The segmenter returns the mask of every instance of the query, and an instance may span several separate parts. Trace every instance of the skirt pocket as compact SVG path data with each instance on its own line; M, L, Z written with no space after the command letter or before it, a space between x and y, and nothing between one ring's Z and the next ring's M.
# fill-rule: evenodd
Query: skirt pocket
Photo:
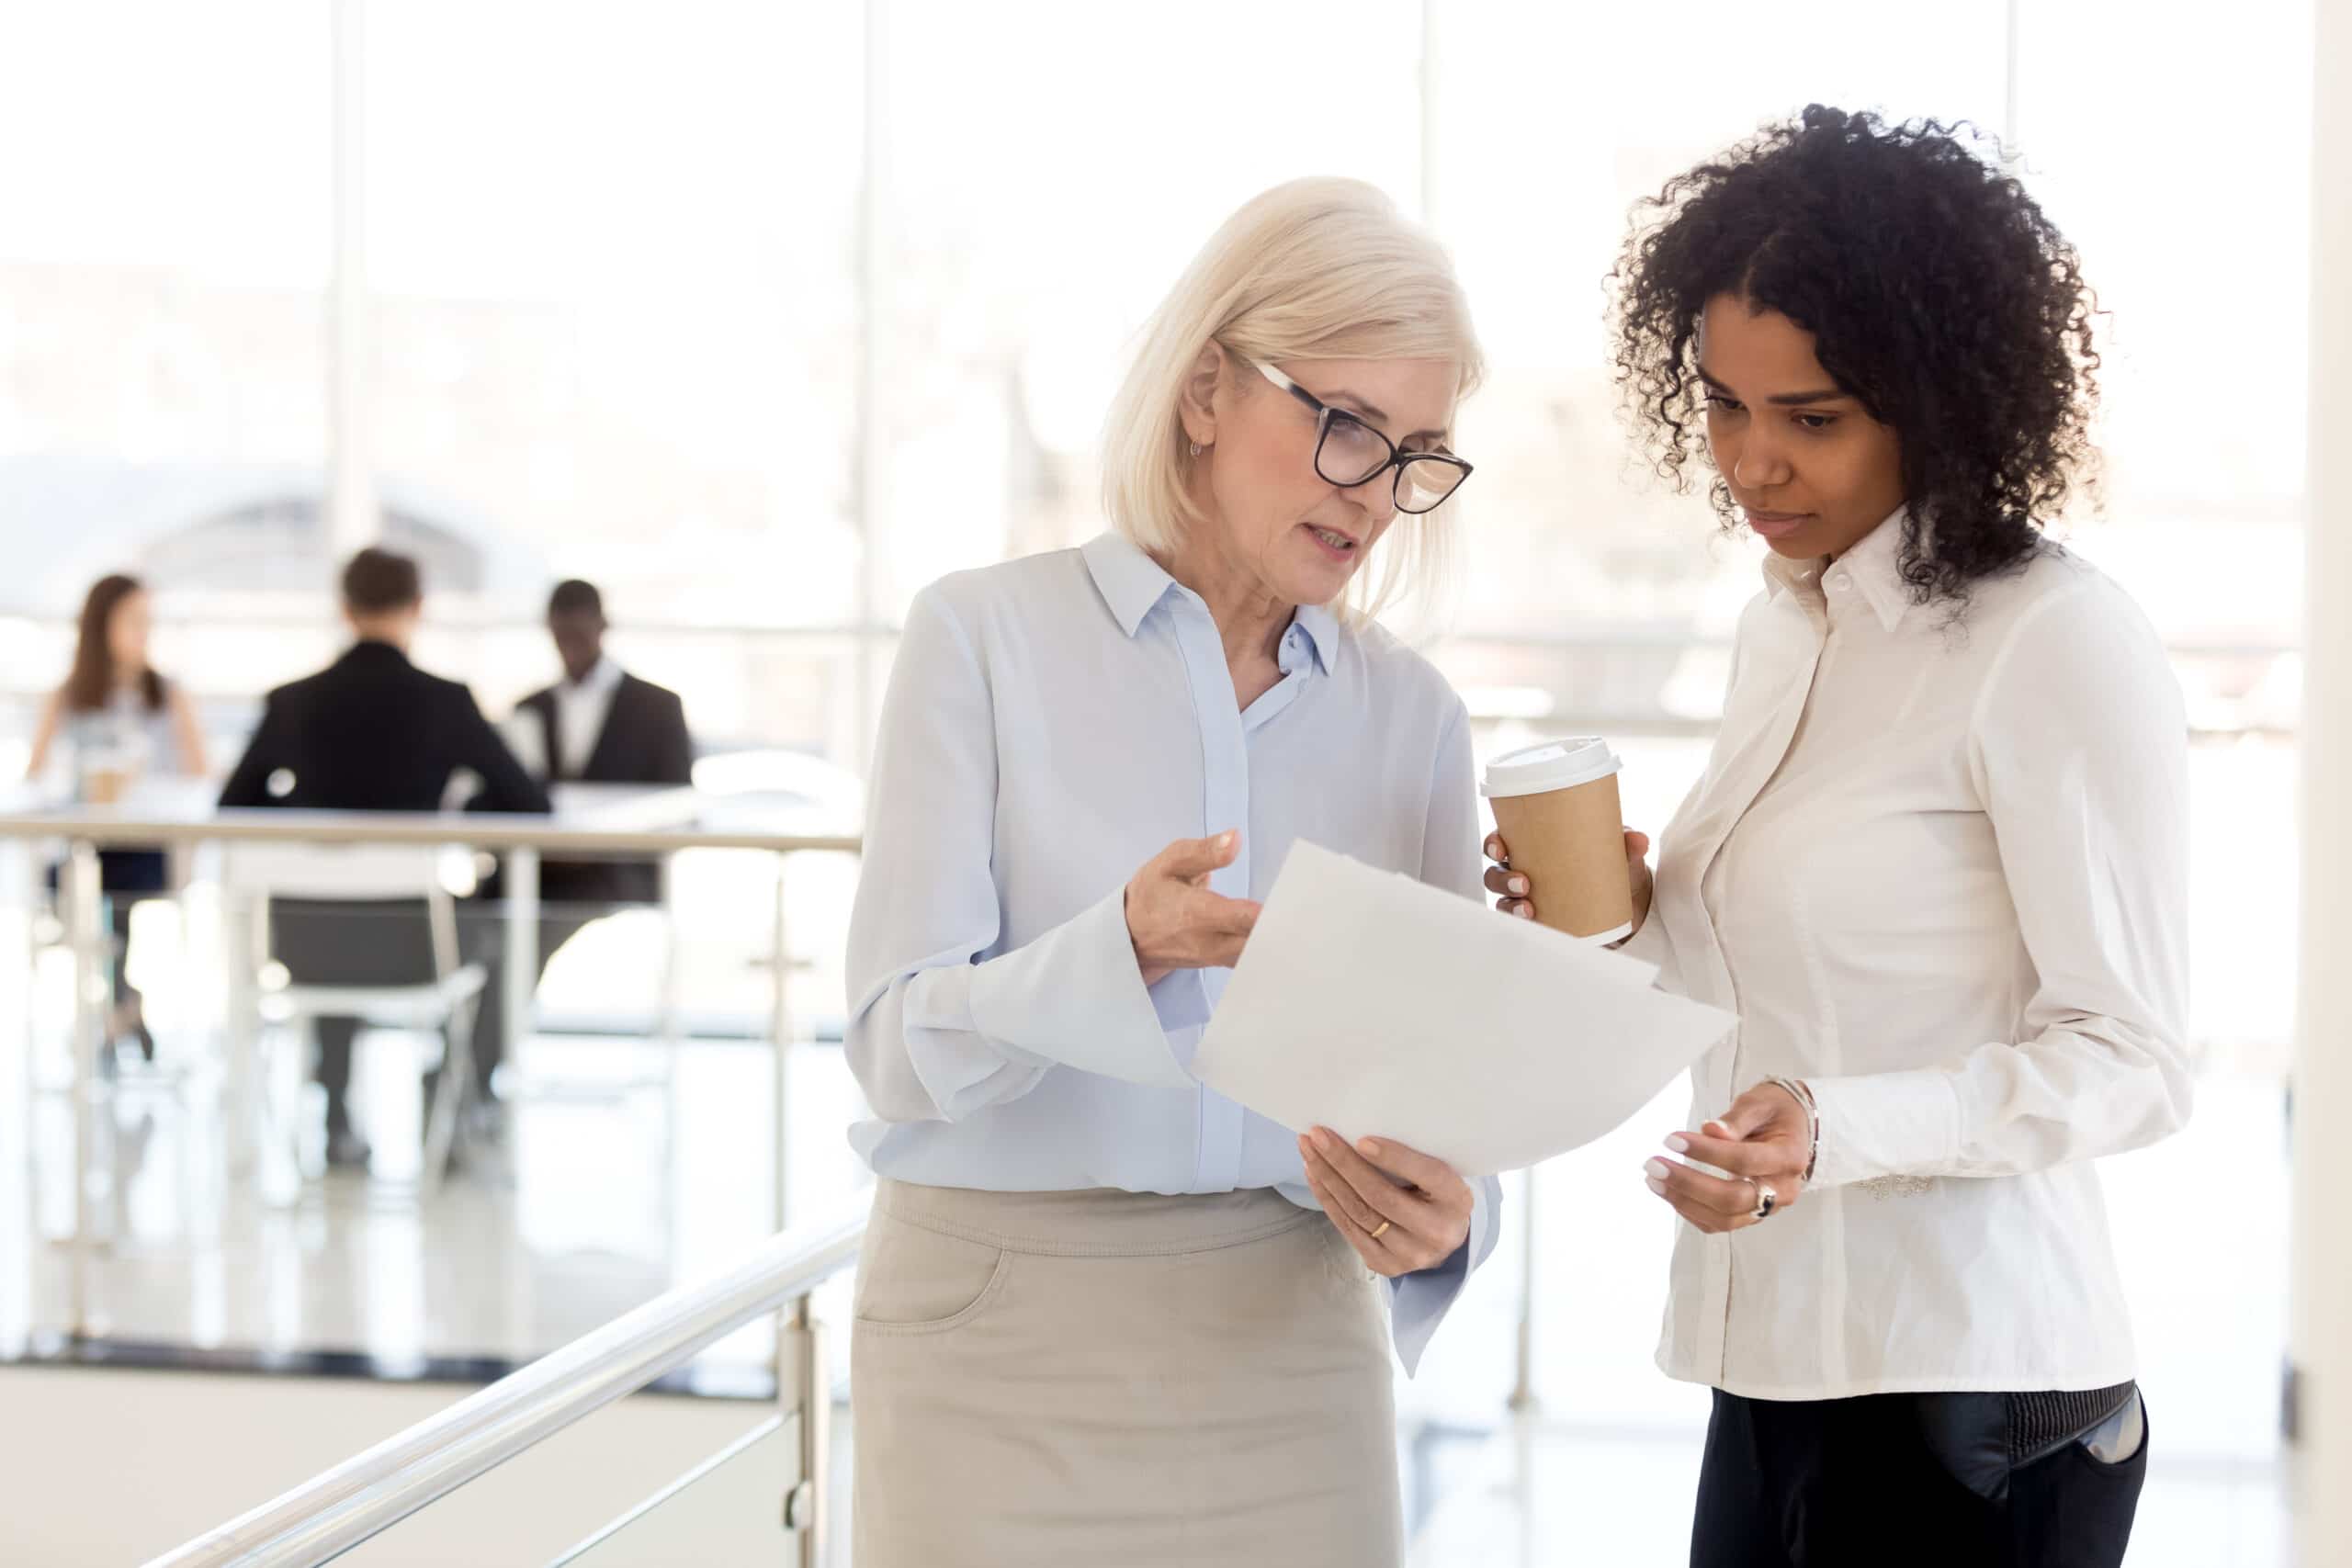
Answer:
M934 1334L959 1327L982 1314L1001 1292L1014 1256L1000 1247L914 1226L877 1212L869 1220L855 1284L854 1319L857 1330L891 1335Z

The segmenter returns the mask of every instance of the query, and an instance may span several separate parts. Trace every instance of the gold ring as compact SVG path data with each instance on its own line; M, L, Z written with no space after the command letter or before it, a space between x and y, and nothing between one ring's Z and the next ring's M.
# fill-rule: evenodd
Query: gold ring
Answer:
M1380 1225L1369 1234L1369 1238L1373 1240L1378 1240L1393 1226L1393 1221L1384 1220Z

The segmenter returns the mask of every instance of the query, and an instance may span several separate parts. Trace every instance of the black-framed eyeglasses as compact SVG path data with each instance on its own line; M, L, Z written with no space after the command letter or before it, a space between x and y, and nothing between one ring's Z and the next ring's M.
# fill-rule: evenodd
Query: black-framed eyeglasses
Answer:
M1452 496L1473 471L1473 466L1447 452L1403 451L1358 416L1326 404L1271 365L1255 367L1271 383L1285 391L1316 414L1318 428L1313 463L1318 477L1340 489L1354 489L1370 482L1393 467L1396 470L1392 491L1397 512L1415 514L1430 512Z

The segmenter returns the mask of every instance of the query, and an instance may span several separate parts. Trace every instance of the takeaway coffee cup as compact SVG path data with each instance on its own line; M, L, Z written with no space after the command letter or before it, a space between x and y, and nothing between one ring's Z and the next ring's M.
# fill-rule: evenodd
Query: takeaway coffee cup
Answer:
M1487 767L1481 790L1488 798L1513 870L1530 876L1538 922L1589 943L1607 943L1625 937L1632 930L1633 904L1618 781L1622 763L1605 739L1587 737L1551 740L1495 758Z

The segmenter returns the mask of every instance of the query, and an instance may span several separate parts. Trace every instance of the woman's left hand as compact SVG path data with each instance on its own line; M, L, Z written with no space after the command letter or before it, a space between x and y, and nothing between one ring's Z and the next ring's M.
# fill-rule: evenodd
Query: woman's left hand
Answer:
M1474 1190L1445 1163L1391 1141L1367 1138L1353 1146L1329 1129L1319 1127L1298 1140L1308 1184L1333 1225L1376 1274L1393 1279L1442 1263L1467 1241L1474 1201Z
M1766 1188L1773 1191L1775 1214L1798 1202L1813 1156L1810 1119L1804 1105L1789 1091L1767 1081L1747 1090L1718 1119L1698 1133L1674 1133L1664 1141L1669 1151L1731 1174L1728 1180L1701 1173L1682 1164L1654 1158L1645 1164L1647 1186L1697 1229L1711 1234L1731 1233L1762 1222L1754 1215Z

